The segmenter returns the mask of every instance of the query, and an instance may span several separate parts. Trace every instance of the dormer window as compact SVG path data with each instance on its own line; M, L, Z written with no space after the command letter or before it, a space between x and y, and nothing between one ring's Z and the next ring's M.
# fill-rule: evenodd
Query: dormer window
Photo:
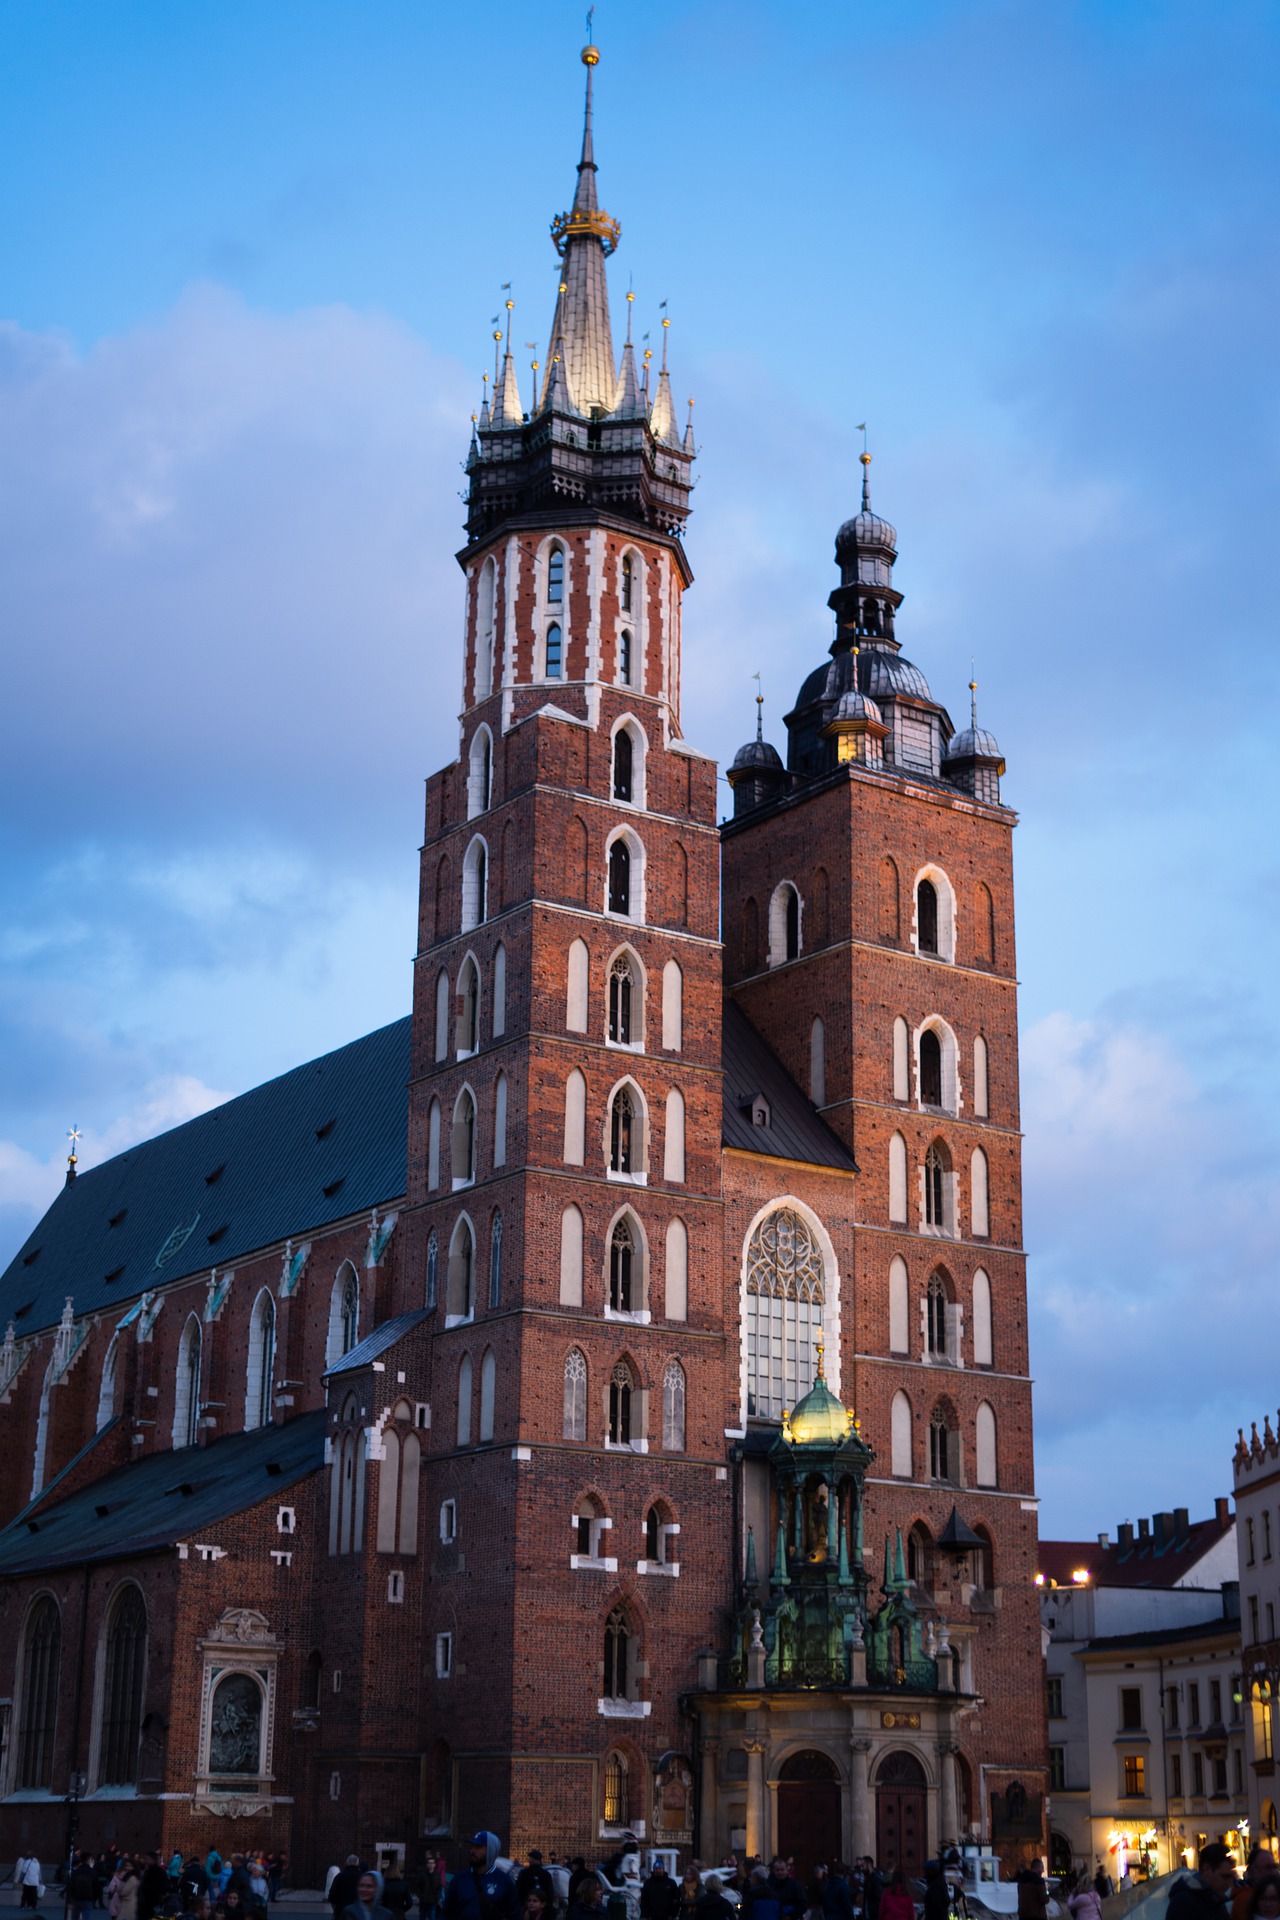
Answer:
M756 1093L748 1104L748 1108L752 1125L759 1128L769 1128L771 1124L771 1109L768 1101L762 1093Z
M564 550L558 546L553 546L549 554L547 574L547 599L550 604L561 604L564 596Z

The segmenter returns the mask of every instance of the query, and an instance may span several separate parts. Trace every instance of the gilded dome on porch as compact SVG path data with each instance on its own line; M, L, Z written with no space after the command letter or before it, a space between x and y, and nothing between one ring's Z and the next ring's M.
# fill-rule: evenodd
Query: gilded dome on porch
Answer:
M825 1379L822 1342L818 1341L817 1374L813 1387L784 1421L784 1434L796 1445L832 1446L842 1443L854 1428L855 1420L852 1410L846 1408L830 1389Z

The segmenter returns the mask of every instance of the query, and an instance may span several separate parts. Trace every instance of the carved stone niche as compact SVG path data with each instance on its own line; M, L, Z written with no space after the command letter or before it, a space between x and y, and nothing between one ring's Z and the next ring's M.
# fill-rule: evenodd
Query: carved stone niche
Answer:
M226 1608L208 1636L198 1644L203 1663L195 1786L193 1807L234 1820L271 1811L273 1794L274 1730L278 1666L284 1646L265 1615L252 1608Z

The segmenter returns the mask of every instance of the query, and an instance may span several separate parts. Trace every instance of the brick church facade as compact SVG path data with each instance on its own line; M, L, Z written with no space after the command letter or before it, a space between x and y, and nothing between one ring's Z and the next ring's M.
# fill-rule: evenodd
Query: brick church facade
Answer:
M732 1845L813 1858L867 1852L915 1866L943 1840L973 1833L1015 1860L1042 1847L1045 1761L1020 1173L1011 814L999 797L1003 760L975 719L959 733L900 648L895 530L863 502L838 533L833 645L788 714L785 758L758 736L732 762L733 818L717 823L716 766L681 734L680 684L692 435L677 422L667 367L613 348L605 271L619 228L597 203L589 48L587 124L573 207L552 228L562 267L543 385L525 407L508 345L470 447L459 756L428 781L412 1015L69 1181L0 1282L0 1433L9 1470L0 1491L0 1857L60 1854L71 1809L84 1843L283 1848L305 1883L350 1849L405 1857L487 1824L513 1849L598 1852L623 1830L712 1860Z

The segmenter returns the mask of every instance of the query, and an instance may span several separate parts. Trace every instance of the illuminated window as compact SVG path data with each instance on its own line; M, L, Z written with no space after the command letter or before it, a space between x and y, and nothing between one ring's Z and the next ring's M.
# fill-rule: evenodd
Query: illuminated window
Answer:
M607 1758L604 1771L604 1793L603 1816L605 1825L609 1827L625 1827L629 1822L628 1776L625 1757L614 1751Z
M1124 1786L1123 1791L1126 1797L1136 1797L1145 1796L1146 1791L1145 1778L1145 1756L1138 1754L1124 1755Z

